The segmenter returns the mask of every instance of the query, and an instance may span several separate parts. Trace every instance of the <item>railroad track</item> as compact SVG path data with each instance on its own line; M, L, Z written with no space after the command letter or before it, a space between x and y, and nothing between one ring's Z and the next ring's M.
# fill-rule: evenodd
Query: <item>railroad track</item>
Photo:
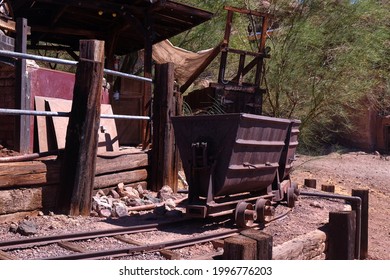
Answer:
M187 223L192 223L191 219L186 218L173 221L162 221L155 223L104 230L74 233L68 234L11 240L0 242L0 259L18 259L12 252L25 250L33 248L43 248L49 245L59 246L65 252L54 256L34 258L32 259L49 260L68 260L91 259L109 259L129 256L146 253L158 252L166 259L180 259L180 256L171 250L212 242L218 244L213 247L221 247L221 242L214 242L217 240L222 240L228 237L239 234L242 229L234 228L227 228L220 232L212 233L208 234L202 233L196 236L192 236L185 238L177 238L159 242L149 242L147 244L137 241L137 238L132 238L132 235L159 230L164 231L164 228L173 227ZM81 242L97 240L101 243L108 239L114 239L118 244L115 248L107 249L88 250L78 244ZM289 211L283 214L278 216L267 222L269 223L286 215ZM259 228L259 224L253 224L251 228ZM216 252L215 255L221 254ZM199 255L198 258L203 258Z
M239 229L235 229L227 230L221 233L205 234L195 237L184 238L146 244L143 244L135 239L128 237L134 234L153 231L167 227L189 222L189 219L181 219L174 221L169 221L127 227L121 228L88 232L82 232L51 236L46 236L5 241L0 243L0 259L19 259L11 252L27 250L33 248L43 248L49 245L57 245L68 252L59 256L37 258L44 260L66 260L89 259L102 259L122 257L132 255L148 252L155 252L157 251L167 259L176 259L181 258L170 250L208 242L218 239L222 239L239 233ZM108 238L113 238L122 243L120 248L88 251L77 244L80 242L100 239L99 243Z

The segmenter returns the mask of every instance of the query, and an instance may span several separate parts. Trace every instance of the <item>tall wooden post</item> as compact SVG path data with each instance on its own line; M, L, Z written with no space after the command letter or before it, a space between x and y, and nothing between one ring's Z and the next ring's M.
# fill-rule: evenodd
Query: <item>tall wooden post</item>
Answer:
M155 83L155 87L153 103L153 131L152 148L151 171L151 184L154 191L160 190L164 185L168 185L175 191L177 191L177 175L178 171L177 162L177 155L174 144L175 143L173 129L170 118L171 116L176 115L176 104L174 94L174 66L171 62L166 64L156 65Z
M96 157L98 142L98 131L100 119L102 83L104 64L104 42L93 40L82 40L80 43L80 60L77 68L76 75L72 107L69 119L64 156L61 169L61 190L58 202L58 210L66 214L75 215L82 215L86 216L90 214L91 207L92 193L94 182L96 161Z
M30 110L31 106L29 93L27 89L27 77L26 73L27 69L26 59L20 59L16 61L15 74L16 79L15 84L15 95L16 107L20 109L26 110ZM15 149L22 153L27 153L31 152L31 139L30 132L31 116L24 115L16 117L15 128ZM15 51L21 53L27 53L27 36L28 32L27 19L21 18L17 18L16 23L16 30Z

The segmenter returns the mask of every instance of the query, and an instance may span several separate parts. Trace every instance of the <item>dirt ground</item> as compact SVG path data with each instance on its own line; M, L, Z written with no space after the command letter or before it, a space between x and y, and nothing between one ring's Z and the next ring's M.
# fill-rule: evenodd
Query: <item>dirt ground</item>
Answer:
M390 156L386 157L377 153L371 154L360 152L343 152L314 157L303 155L297 155L292 174L292 181L297 182L300 189L313 190L305 188L303 184L305 179L316 179L318 190L324 184L335 184L335 193L350 195L353 188L369 188L369 231L368 260L390 260L390 224L388 219L390 212L390 198L388 181L390 183ZM276 207L276 215L287 213L284 217L268 224L263 230L273 236L274 246L278 245L293 238L319 228L328 221L329 212L343 210L345 206L343 201L300 196L294 208L291 210L283 205ZM137 213L119 220L108 220L97 217L73 217L61 215L46 215L28 218L38 226L38 232L35 236L63 234L70 232L93 230L103 229L113 226L125 226L137 224L143 216L148 219L159 220L164 217L155 216L152 211L148 213ZM197 221L178 228L171 229L167 232L158 231L139 235L136 240L147 243L151 240L159 240L163 238L182 238L213 231L220 231L232 225L221 223L210 223L206 226L200 226ZM187 260L214 250L210 247L195 246L194 248L183 251L179 251L181 256ZM17 238L25 238L9 231L12 222L0 224L0 241ZM161 257L154 254L146 254L141 257L147 259L160 259ZM10 151L3 150L3 156L10 155Z
M334 184L336 189L335 193L350 195L353 188L369 188L369 236L368 251L369 259L390 259L390 224L389 220L390 212L390 188L389 184L390 180L390 156L383 156L378 153L370 154L362 152L347 152L345 153L334 153L324 156L312 157L301 155L297 155L297 160L294 164L294 170L292 173L292 180L302 185L305 179L309 178L317 180L317 188L320 188L321 184Z

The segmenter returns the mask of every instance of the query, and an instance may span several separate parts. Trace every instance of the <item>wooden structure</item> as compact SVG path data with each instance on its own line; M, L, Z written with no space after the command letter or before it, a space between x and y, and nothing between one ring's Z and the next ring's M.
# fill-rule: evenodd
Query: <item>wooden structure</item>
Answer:
M106 68L113 68L115 56L127 54L144 48L143 75L148 78L152 78L152 48L153 44L189 29L211 18L212 13L167 0L155 1L137 0L130 3L120 0L88 1L64 1L60 0L48 1L43 0L27 1L6 1L10 10L9 17L2 19L1 28L12 34L16 33L16 51L25 52L30 49L65 51L79 62L77 70L72 110L67 133L67 138L64 156L61 160L60 184L59 199L55 206L62 212L74 215L88 215L90 210L90 201L94 187L111 183L120 178L124 182L126 178L135 176L134 182L145 182L148 175L146 170L125 171L126 177L105 175L107 180L100 179L95 182L96 134L100 111L100 90L102 86L103 57L107 57ZM16 101L16 108L32 110L32 105L24 101L30 99L29 93L24 81L26 70L26 59L12 60L6 61L12 65L17 60L16 83L16 92L13 97ZM171 149L167 150L159 144L167 140L169 116L167 107L156 106L161 112L160 116L165 116L161 121L161 125L157 125L155 142L156 162L172 163L175 157L167 161L167 156ZM16 122L15 146L21 153L30 153L33 139L31 126L27 121L32 121L33 117L27 116ZM154 96L160 102L170 103L173 96L173 79L166 83L165 76L161 76L155 85L156 93L165 96ZM141 94L141 115L151 116L151 105L152 87L151 83L143 83ZM79 48L79 41L83 38L89 38L104 43L106 48L96 47L99 51L90 53L88 48ZM142 125L143 136L142 143L145 149L149 143L151 133L150 124L143 120ZM157 178L154 187L157 190L165 184L164 178ZM164 177L173 166L166 165L159 175ZM177 178L177 169L173 169L169 178L170 182ZM40 189L41 199L37 205L43 207L43 188ZM46 179L59 174L50 174L46 169ZM162 75L168 75L169 71L156 71ZM38 178L33 178L31 183L36 186ZM13 29L13 19L17 19ZM85 76L88 72L93 76ZM157 124L161 119L155 119ZM23 185L28 184L24 180ZM174 141L169 142L172 146Z
M224 37L220 46L220 50L221 54L218 81L210 84L209 88L190 93L184 100L190 105L192 109L202 109L205 103L209 105L216 100L220 101L226 113L243 112L257 114L262 114L262 95L264 90L260 88L263 70L263 60L268 57L267 51L265 46L270 16L270 14L232 7L226 6L227 16ZM261 29L260 35L256 36L256 51L250 51L235 49L230 46L230 42L232 31L233 19L235 14L244 15L256 18L252 20L253 26L255 21L259 22ZM231 55L239 55L239 61L238 68L233 78L229 79L226 76L229 59ZM191 80L181 87L182 92L188 89ZM253 74L250 78L249 72ZM251 58L248 63L248 57Z
M24 0L12 1L5 1L9 10L7 17L1 17L0 29L8 31L6 38L14 37L15 32L21 39L16 40L16 49L21 51L35 49L44 50L64 51L78 61L79 39L94 39L104 41L105 45L106 68L114 69L115 56L129 54L144 48L143 67L145 77L152 77L152 45L158 42L176 35L208 20L212 17L212 13L168 0L156 0L152 1L142 0L131 1L111 0L94 1L40 0L36 1ZM31 152L29 143L33 141L32 131L29 132L28 125L29 117L23 117L21 122L17 121L15 140L16 144L10 148L26 152ZM140 101L141 115L149 116L152 92L152 86L148 83L143 83ZM141 122L142 140L145 147L150 138L150 123ZM21 92L22 88L16 93L17 108L23 105L23 98L28 98L28 94ZM14 22L19 18L24 18L24 30ZM23 109L33 109L28 103ZM19 73L26 73L20 67ZM22 45L18 48L19 41ZM127 114L132 114L128 110ZM16 85L20 84L19 80Z

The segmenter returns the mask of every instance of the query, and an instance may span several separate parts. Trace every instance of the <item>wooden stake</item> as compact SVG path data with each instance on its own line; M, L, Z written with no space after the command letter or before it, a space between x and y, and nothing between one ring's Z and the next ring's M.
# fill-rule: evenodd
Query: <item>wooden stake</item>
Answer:
M339 212L329 212L329 241L328 258L332 260L353 260L355 255L355 247L356 225L356 215L355 211L343 211Z
M67 132L64 156L61 172L61 191L58 202L58 210L64 214L89 216L91 208L91 201L94 183L96 159L98 140L98 131L100 119L101 98L104 62L104 42L93 40L82 40L80 43L80 61L77 68L72 106Z
M322 184L321 186L321 190L327 192L334 193L335 189L335 186L334 185Z
M272 260L273 238L272 236L265 233L261 231L253 229L249 229L241 232L241 235L248 237L257 241L257 254L256 259L259 260Z
M305 179L304 182L304 186L308 187L309 188L316 188L316 180L314 179Z
M240 235L239 236L235 236L225 239L224 246L224 250L223 259L228 260L255 260L257 255L257 244L256 240Z

